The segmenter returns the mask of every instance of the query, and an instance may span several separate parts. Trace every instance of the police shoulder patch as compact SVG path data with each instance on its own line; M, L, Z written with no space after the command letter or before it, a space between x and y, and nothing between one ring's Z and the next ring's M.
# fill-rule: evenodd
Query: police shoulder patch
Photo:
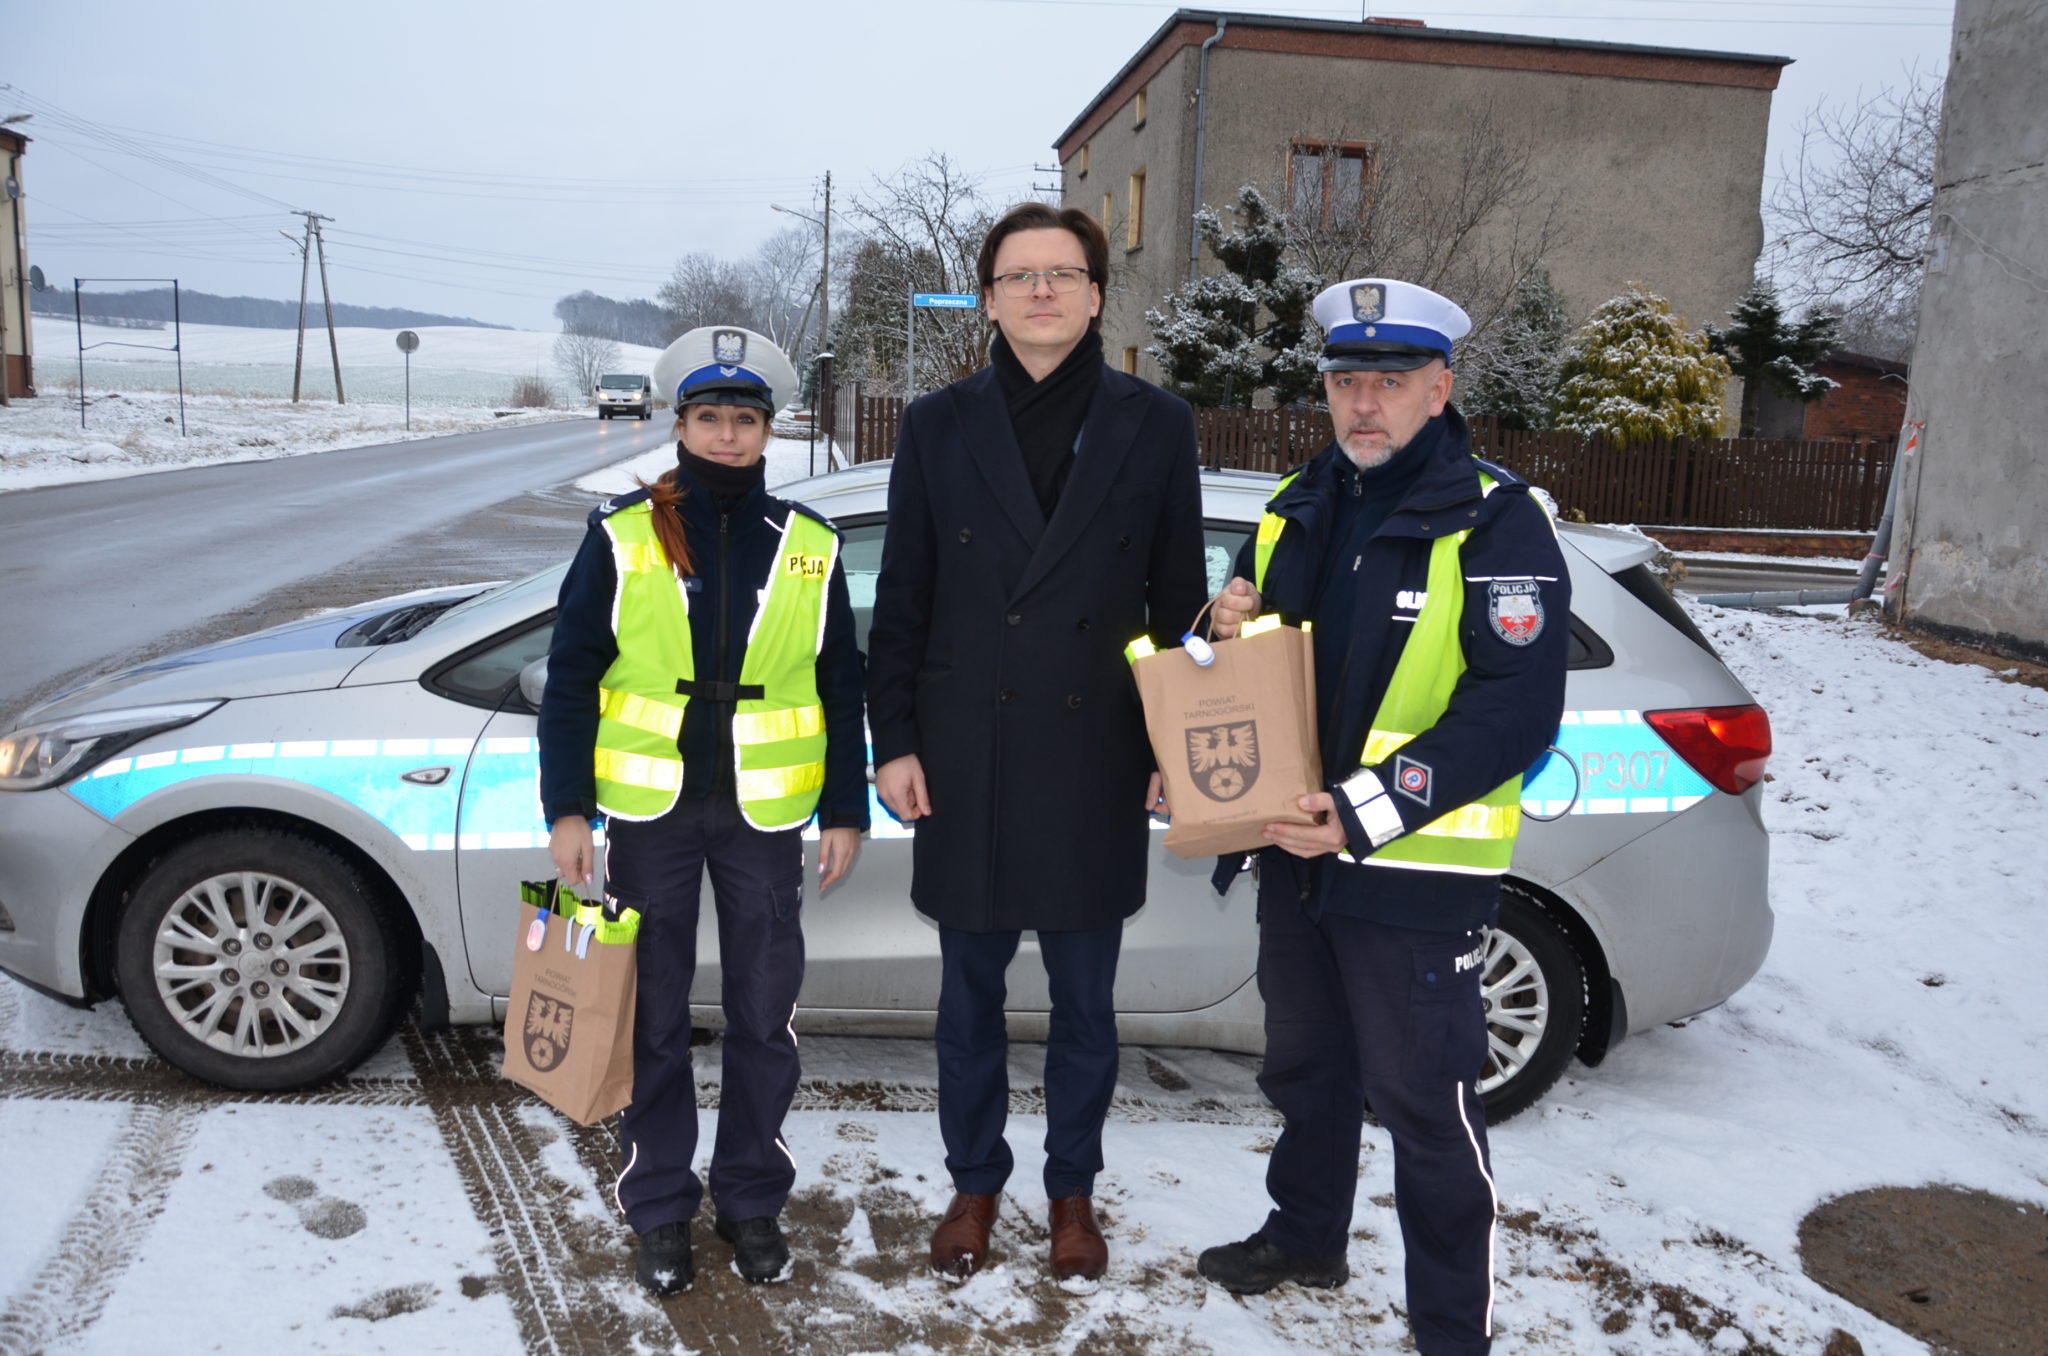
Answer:
M1539 586L1534 580L1493 580L1488 585L1487 619L1492 630L1502 641L1515 646L1528 646L1540 636L1546 619Z
M607 518L624 509L648 499L651 492L644 487L609 498L593 508L587 516L587 526L596 527Z
M835 535L839 535L839 531L834 523L821 512L799 501L788 499L780 499L779 502L791 509L833 530Z
M1397 754L1394 762L1392 782L1395 790L1427 808L1431 805L1433 790L1433 768L1404 754Z

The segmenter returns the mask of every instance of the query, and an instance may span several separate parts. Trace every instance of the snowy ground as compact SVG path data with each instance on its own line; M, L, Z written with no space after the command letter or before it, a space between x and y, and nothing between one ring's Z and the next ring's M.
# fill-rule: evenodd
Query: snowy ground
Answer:
M926 1042L805 1039L806 1083L786 1136L802 1170L788 1216L801 1261L789 1287L751 1292L723 1273L726 1253L700 1229L700 1289L660 1310L630 1287L603 1141L535 1105L423 1097L417 1076L488 1036L406 1037L345 1088L281 1104L194 1095L138 1071L142 1048L111 1004L83 1015L0 981L1 1141L17 1147L17 1169L0 1178L0 1350L80 1352L159 1350L512 1353L523 1349L1232 1352L1405 1350L1389 1151L1369 1130L1346 1289L1234 1300L1191 1277L1194 1251L1256 1227L1273 1128L1241 1056L1128 1049L1099 1190L1114 1254L1110 1281L1093 1297L1067 1296L1044 1279L1034 1048L1014 1059L1016 1175L997 1238L997 1266L959 1290L940 1287L916 1261L945 1193ZM1986 670L1927 659L1864 622L1697 609L1704 630L1772 714L1776 742L1767 794L1778 934L1762 974L1718 1011L1628 1040L1596 1071L1576 1067L1542 1103L1492 1136L1501 1200L1497 1353L1817 1353L1839 1327L1871 1354L1928 1350L1809 1281L1799 1266L1798 1221L1824 1198L1878 1184L1957 1183L2048 1209L2048 1048L2031 985L2042 914L2039 841L2048 795L2048 694ZM711 1099L718 1066L714 1045L699 1066Z
M324 332L308 342L302 401L290 401L294 331L187 324L182 335L186 397L181 413L171 333L87 326L85 336L87 352L83 427L78 397L77 336L71 323L35 317L40 397L0 407L0 491L144 473L209 462L255 460L595 414L583 392L571 393L551 357L555 334L450 327L420 329L421 347L413 356L410 431L404 396L404 361L391 330L338 330L347 403L336 405ZM557 393L555 408L514 410L508 403L515 380L538 375ZM659 350L621 345L617 371L649 371Z

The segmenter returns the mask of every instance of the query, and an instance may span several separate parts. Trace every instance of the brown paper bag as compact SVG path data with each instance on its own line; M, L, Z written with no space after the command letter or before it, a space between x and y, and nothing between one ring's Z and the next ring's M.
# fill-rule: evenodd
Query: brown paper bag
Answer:
M639 914L630 908L613 920L558 881L522 881L512 990L506 1021L503 1072L578 1123L590 1125L624 1108L632 1097L633 1035L637 986L636 947Z
M1185 859L1266 847L1261 829L1270 822L1315 823L1319 819L1298 809L1299 797L1323 790L1317 731L1313 660L1308 634L1270 615L1247 624L1238 638L1213 643L1214 662L1204 668L1184 648L1150 653L1149 643L1137 643L1132 661L1154 754L1161 770L1172 815L1164 845Z

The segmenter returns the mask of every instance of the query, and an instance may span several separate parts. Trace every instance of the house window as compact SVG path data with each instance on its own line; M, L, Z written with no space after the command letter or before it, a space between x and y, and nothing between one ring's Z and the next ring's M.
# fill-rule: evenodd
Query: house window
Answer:
M1125 347L1122 354L1121 369L1125 373L1135 375L1137 370L1138 352L1137 347Z
M1370 143L1295 140L1290 146L1288 164L1288 198L1290 215L1297 226L1327 227L1360 219L1370 199L1375 146Z
M1105 191L1101 197L1101 204L1099 220L1107 233L1112 218L1113 208L1113 196L1111 192Z
M1134 128L1140 128L1145 125L1147 118L1148 87L1144 87L1137 92L1134 99Z
M1129 176L1126 229L1126 250L1135 250L1141 246L1143 225L1145 182L1146 176L1142 170Z
M1078 166L1077 177L1085 177L1088 173L1090 161L1090 150L1092 143L1084 143L1078 153Z

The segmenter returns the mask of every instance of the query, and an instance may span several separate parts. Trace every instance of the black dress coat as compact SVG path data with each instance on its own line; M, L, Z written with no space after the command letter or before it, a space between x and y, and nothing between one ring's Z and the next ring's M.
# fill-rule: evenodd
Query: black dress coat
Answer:
M913 752L921 758L933 813L915 822L912 899L919 911L947 926L971 932L1098 929L1128 917L1144 903L1150 837L1143 799L1153 762L1124 645L1141 634L1175 645L1208 596L1194 420L1188 404L1135 377L1106 369L1088 410L1069 477L1048 522L1033 495L996 372L992 366L909 405L899 434L889 491L889 518L869 637L869 718L876 766Z

